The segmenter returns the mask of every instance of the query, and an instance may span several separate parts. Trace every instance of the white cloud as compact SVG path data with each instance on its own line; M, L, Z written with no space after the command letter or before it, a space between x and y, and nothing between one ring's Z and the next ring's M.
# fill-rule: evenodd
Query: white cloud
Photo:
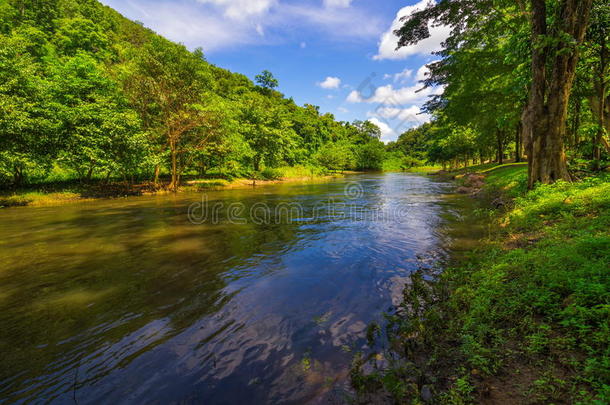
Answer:
M385 142L386 143L396 139L397 137L397 133L386 123L374 117L374 118L369 119L368 121L376 125L380 128L381 132L381 141Z
M374 111L366 114L371 117L379 117L390 120L397 120L401 123L398 125L415 124L420 125L431 120L431 115L422 112L420 107L413 105L407 108L387 107L382 106Z
M348 102L356 103L361 102L372 103L376 103L384 105L400 105L424 101L426 99L431 95L438 94L438 89L430 88L424 88L423 90L421 85L417 85L398 88L394 88L393 84L377 87L373 95L369 98L364 99L358 91L352 91L349 95L347 99Z
M190 0L186 1L156 0L153 6L149 0L101 0L104 4L114 8L130 19L141 21L148 27L171 40L183 43L190 48L202 47L205 53L246 45L265 45L285 43L307 31L314 31L317 36L333 42L351 42L355 40L369 40L379 36L383 30L382 20L360 7L341 8L339 4L348 4L345 0L336 0L332 3L338 7L328 7L321 2L317 4L306 4L277 0ZM308 46L303 41L301 47Z
M224 16L234 19L243 20L255 15L260 15L265 13L278 2L275 0L196 0L199 2L205 4L211 4L224 10Z
M409 56L419 54L428 54L441 49L441 44L448 36L450 32L450 27L446 26L433 27L431 23L429 27L430 33L430 37L421 41L414 45L410 45L396 50L398 43L398 38L393 32L403 26L401 18L408 16L417 11L424 9L431 0L422 0L415 5L404 7L398 11L397 15L390 28L380 37L378 53L374 58L376 60L391 59L395 60L407 58Z
M329 8L346 8L350 6L353 0L324 0L324 5Z
M338 111L342 113L347 113L350 111L347 108L343 107L338 107Z
M397 73L393 75L387 75L392 78L393 78L394 82L397 82L402 83L407 81L411 78L413 74L413 70L409 69L406 69L401 72Z
M264 36L265 35L263 26L261 25L263 24L256 24L256 31L260 36Z
M406 104L422 103L433 95L441 94L444 87L431 87L425 88L419 81L424 79L429 71L426 64L418 69L414 78L412 70L406 69L399 73L391 75L384 75L384 78L393 78L395 83L377 87L373 86L371 90L367 90L368 95L364 95L358 91L354 90L348 96L346 101L353 103L376 103L385 106L402 106ZM409 81L413 83L410 85L400 86Z
M383 29L382 20L364 9L353 7L348 8L332 7L314 7L310 5L294 3L282 3L268 15L267 20L269 24L287 29L299 30L304 26L314 27L326 34L331 39L364 39L369 40L379 36Z
M427 65L422 65L418 70L416 74L416 80L419 82L425 80L428 76L430 72L430 70ZM430 62L433 63L435 62Z
M318 86L325 89L337 89L340 87L341 83L341 79L337 77L328 77L323 81L319 83L318 82Z
M352 91L351 91L346 99L347 102L352 103L360 103L364 101L364 100L358 91L354 90Z

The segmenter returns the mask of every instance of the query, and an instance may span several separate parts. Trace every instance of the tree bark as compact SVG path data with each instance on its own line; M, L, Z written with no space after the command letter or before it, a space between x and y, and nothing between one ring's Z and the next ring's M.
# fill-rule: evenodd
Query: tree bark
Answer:
M14 174L13 172L14 180L14 185L18 187L23 185L23 180L24 176L23 173L23 169L16 165L14 167Z
M155 186L157 186L159 182L160 169L160 165L158 164L155 165L153 180Z
M600 53L600 59L598 75L598 79L599 81L597 85L598 96L599 102L597 114L598 118L598 130L594 147L594 158L598 163L601 159L602 148L603 144L602 141L604 136L605 128L606 96L606 89L607 85L605 76L606 72L606 46L605 41L602 41Z
M499 165L503 164L504 153L503 146L503 135L502 131L497 131L496 135L497 139L497 161Z
M579 96L576 101L576 105L575 108L573 121L571 131L572 129L572 134L573 140L572 138L573 148L577 148L580 142L578 133L580 126L580 118L582 106L582 100Z
M86 181L89 182L91 181L92 176L94 168L94 164L92 164L88 170L88 171L86 175Z
M527 108L523 115L523 137L528 157L528 187L532 189L537 182L546 184L561 180L571 181L571 177L568 171L564 145L564 140L566 133L567 107L574 80L578 54L577 47L583 42L588 22L593 0L562 0L559 7L560 13L550 31L547 26L546 0L532 0L532 81ZM543 46L542 42L548 42L548 31L556 44L551 50L548 46ZM567 34L574 40L566 42L564 38ZM552 68L549 73L547 66Z
M172 191L176 192L178 187L178 179L177 156L176 144L172 141L170 141L170 145L171 167L171 181L169 187Z
M515 137L515 162L518 163L522 161L521 152L521 136L522 128L521 130L522 125L523 124L519 123L516 130Z

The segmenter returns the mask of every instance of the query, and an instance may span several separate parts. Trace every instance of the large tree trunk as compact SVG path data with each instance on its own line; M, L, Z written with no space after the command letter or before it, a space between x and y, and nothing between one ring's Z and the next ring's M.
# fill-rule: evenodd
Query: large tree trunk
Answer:
M499 165L503 164L504 155L503 142L503 132L498 130L496 133L497 143L497 161Z
M521 150L521 134L522 130L521 128L522 126L520 121L519 123L516 130L515 137L515 162L518 163L522 161Z
M532 83L527 107L523 115L523 137L528 157L528 185L530 189L537 183L550 183L560 180L571 180L567 165L564 147L568 101L572 89L578 57L577 46L583 42L593 0L561 0L560 13L552 30L547 30L547 13L545 0L531 0L532 6ZM549 33L558 44L551 49L541 43L548 42ZM570 35L574 41L565 41L564 35ZM547 66L553 67L549 75Z
M15 165L13 174L14 180L14 185L18 187L22 186L24 178L23 169L17 165Z

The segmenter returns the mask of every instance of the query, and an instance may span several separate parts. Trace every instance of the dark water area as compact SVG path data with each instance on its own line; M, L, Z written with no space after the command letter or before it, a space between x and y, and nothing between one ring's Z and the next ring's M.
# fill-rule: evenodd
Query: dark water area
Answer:
M452 186L426 176L403 174L366 174L323 183L274 185L252 189L111 200L48 208L14 208L0 211L0 397L3 403L197 403L214 404L341 403L349 391L348 371L354 352L366 348L366 327L399 302L407 276L421 266L432 266L478 233L463 215L466 200L451 194Z

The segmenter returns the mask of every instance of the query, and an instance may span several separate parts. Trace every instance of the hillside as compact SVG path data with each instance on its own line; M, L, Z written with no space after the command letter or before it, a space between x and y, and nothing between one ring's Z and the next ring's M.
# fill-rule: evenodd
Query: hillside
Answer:
M349 169L380 169L383 152L379 129L368 122L336 122L332 114L323 114L313 105L299 106L276 90L279 82L267 71L256 77L257 85L243 75L231 72L208 63L202 50L191 52L181 45L170 42L94 0L79 1L73 0L22 1L10 0L0 6L0 174L0 187L12 189L30 185L67 182L94 183L151 181L157 187L160 183L174 190L181 184L184 176L234 178L276 178L283 175L282 167L299 167L301 171L309 173Z

